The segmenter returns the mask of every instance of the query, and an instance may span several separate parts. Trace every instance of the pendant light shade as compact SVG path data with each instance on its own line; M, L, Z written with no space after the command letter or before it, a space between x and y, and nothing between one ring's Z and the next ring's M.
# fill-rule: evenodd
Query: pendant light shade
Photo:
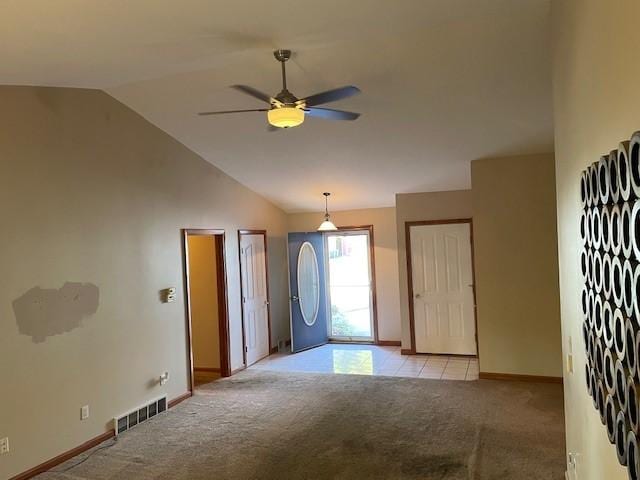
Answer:
M336 231L337 227L329 220L324 220L318 228L317 230L320 231Z
M325 218L317 230L322 232L329 231L336 231L337 227L330 221L330 216L328 212L328 198L331 194L327 192L322 193L325 197Z

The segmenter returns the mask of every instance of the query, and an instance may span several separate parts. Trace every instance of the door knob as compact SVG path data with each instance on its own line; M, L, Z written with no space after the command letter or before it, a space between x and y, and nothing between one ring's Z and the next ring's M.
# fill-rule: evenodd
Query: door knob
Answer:
M299 297L295 295L293 295L293 296L289 298L293 301L298 301Z
M421 295L419 294L415 294L415 298L421 298Z

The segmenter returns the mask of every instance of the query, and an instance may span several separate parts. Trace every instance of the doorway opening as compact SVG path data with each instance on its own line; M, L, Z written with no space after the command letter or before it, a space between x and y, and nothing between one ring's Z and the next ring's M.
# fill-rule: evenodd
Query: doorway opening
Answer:
M343 227L331 232L289 232L288 237L288 252L290 307L291 351L295 353L329 343L374 343L378 342L376 307L373 232L373 226Z
M187 349L191 391L199 384L211 382L220 377L230 376L229 336L225 258L224 252L225 246L224 230L210 229L184 229L183 240L187 329Z
M472 219L458 219L454 220L405 222L408 282L408 294L411 341L411 354L422 353L446 355L477 356L477 329L475 309L475 289L473 255Z
M327 301L329 340L344 342L377 342L377 329L373 240L373 226L364 227L347 227L325 234Z
M239 230L238 234L240 261L242 308L242 317L244 353L244 361L246 368L271 354L271 331L270 308L268 283L267 232L263 230Z

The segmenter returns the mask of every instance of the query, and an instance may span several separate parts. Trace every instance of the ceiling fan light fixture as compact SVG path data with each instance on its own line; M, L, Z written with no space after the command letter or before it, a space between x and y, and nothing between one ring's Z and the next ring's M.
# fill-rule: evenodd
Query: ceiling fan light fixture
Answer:
M272 126L279 128L289 128L297 126L303 123L305 114L303 110L299 108L287 106L271 108L267 113L268 121Z

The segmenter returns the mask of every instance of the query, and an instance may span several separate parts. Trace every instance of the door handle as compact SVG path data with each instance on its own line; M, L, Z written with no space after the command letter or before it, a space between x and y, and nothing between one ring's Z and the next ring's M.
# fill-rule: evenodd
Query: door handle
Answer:
M415 298L417 299L421 298L421 295L419 294L415 294Z
M265 305L269 305L269 301L265 301L264 304Z
M293 301L298 301L299 297L295 295L294 295L290 297L290 300Z

